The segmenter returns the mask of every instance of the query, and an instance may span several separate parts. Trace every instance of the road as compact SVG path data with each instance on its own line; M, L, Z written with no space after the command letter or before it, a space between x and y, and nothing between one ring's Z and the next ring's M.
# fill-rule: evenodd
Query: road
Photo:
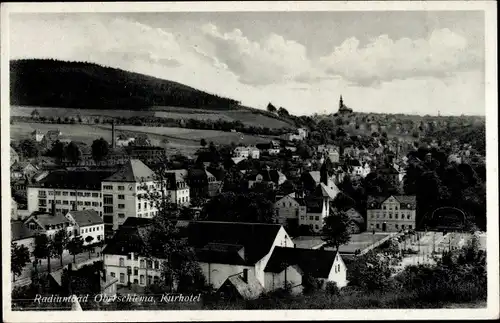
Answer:
M22 273L20 276L16 276L14 283L13 281L14 286L23 286L27 285L31 283L31 273L33 269L33 264L34 258L32 258L30 263L24 268ZM82 263L90 259L98 260L101 256L102 247L95 247L95 252L90 255L91 256L89 259L89 252L84 252L76 255L76 264ZM60 261L59 257L55 258L51 258L51 272L55 271L61 268ZM70 263L73 263L73 256L66 251L63 255L63 267ZM47 272L47 260L43 259L37 267L39 272Z

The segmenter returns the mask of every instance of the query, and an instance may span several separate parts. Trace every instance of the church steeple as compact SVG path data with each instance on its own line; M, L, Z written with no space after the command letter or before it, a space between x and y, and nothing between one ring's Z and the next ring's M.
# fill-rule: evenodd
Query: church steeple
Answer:
M344 107L342 95L340 95L339 105L339 109L342 109L343 105Z

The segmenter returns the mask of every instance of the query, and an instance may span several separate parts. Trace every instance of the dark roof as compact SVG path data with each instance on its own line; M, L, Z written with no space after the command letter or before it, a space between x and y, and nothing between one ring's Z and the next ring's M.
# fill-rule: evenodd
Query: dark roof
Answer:
M277 170L263 170L259 172L258 173L258 174L251 175L250 178L251 180L255 180L257 176L258 175L262 175L263 178L262 181L267 182L273 182L277 184L279 182L280 176L280 175L284 175L282 173Z
M399 172L393 167L385 167L383 168L377 169L376 172L382 175L399 175Z
M23 221L11 221L11 241L15 241L35 236L36 232L31 230L26 226L25 226Z
M234 265L246 265L244 254L245 250L243 245L230 244L220 243L209 243L201 248L196 248L195 251L197 260L201 262L214 263L228 263Z
M33 219L37 222L42 225L45 230L45 226L50 225L56 225L64 223L70 223L70 222L65 216L60 213L53 214L45 213L41 213L39 212L34 214L24 221L26 223L29 219Z
M323 199L319 198L308 198L306 199L305 200L305 204L307 208L307 213L321 213L323 209Z
M186 181L187 174L187 170L181 169L179 170L170 170L165 173L165 178L167 182L167 190L174 190L178 189L178 184Z
M141 235L140 226L130 226L136 221L130 221L129 223L125 223L130 219L133 219L133 217L128 217L122 226L118 229L113 237L109 240L107 242L106 246L102 252L103 254L122 255L126 255L132 252L135 253L141 254L144 247L144 241Z
M105 179L106 182L140 182L154 180L155 174L152 170L141 161L137 159L129 159L117 172Z
M400 204L400 208L403 209L415 209L416 207L416 196L408 195L393 195L393 196ZM390 196L385 197L383 196L368 196L367 203L367 209L379 209L382 203L387 200Z
M147 218L129 217L128 217L121 226L122 227L131 227L133 228L141 226L146 226L152 224L152 220Z
M78 171L58 170L50 173L38 182L30 186L37 187L65 189L97 190L101 190L101 182L113 173L109 171L87 170L83 171Z
M333 266L337 252L317 249L289 248L276 246L264 270L266 272L281 273L286 267L296 265L305 273L317 278L327 278Z
M89 209L90 210L72 211L69 212L77 224L81 227L99 224L103 224L103 221L99 215L95 210Z
M346 161L347 165L352 166L361 166L361 162L360 164L359 160L355 159L350 159Z
M233 262L250 265L254 264L261 259L270 251L281 225L275 224L247 223L219 222L213 221L192 221L187 228L189 243L197 250L207 250L206 246L210 244L225 245L236 245L244 247L244 257L243 261L234 258L234 249L228 248L225 254L220 251L212 252L203 251L200 255L204 257L202 261L217 263L233 264Z

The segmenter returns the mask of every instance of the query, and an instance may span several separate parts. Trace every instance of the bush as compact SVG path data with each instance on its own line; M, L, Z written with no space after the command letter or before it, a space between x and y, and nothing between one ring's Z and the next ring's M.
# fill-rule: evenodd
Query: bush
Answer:
M330 281L326 284L325 288L326 292L331 295L339 295L340 291L339 287L337 286L336 282Z

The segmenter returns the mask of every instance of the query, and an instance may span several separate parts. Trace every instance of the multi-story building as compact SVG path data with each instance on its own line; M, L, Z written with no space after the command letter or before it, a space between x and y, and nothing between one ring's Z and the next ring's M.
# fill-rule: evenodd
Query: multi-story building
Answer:
M246 147L241 146L235 148L233 153L234 157L241 157L246 158L259 159L260 157L260 151L258 148L250 146Z
M104 223L102 219L99 215L95 210L83 210L81 211L70 211L65 215L68 220L70 220L73 225L75 232L75 236L81 236L85 245L89 244L87 241L87 237L90 236L93 238L90 244L103 241L105 237L104 232Z
M52 203L55 203L56 212L65 214L72 210L76 210L95 209L101 217L102 215L102 205L101 182L113 173L109 171L81 170L75 171L59 170L50 173L39 181L27 186L27 196L28 212L32 213L36 211L47 212L51 207Z
M133 145L125 147L131 159L136 159L140 160L145 163L154 163L160 161L164 159L166 155L164 147L152 146L138 146Z
M260 183L264 184L274 189L276 189L281 185L287 180L286 176L278 170L272 169L265 169L256 174L249 176L248 181L248 187L250 188L254 187L255 184Z
M203 168L191 168L188 172L188 181L190 196L191 199L196 198L203 198L212 197L217 195L221 192L222 186L222 181L218 181L216 177L205 169Z
M275 202L274 206L276 213L276 217L279 223L285 226L294 222L298 225L298 219L302 217L306 216L306 206L303 199L295 198L295 194L293 193L283 197L279 199Z
M125 164L115 173L108 177L103 179L101 184L102 198L102 205L103 218L106 232L110 233L124 223L127 218L132 217L139 217L151 218L158 213L153 201L147 199L147 193L153 193L160 190L160 186L157 182L155 174L152 170L141 161L136 159L131 159Z
M367 203L367 230L372 231L379 231L396 232L402 230L410 230L416 228L416 196L400 195L398 196L395 195L387 197L379 197L369 196Z
M166 181L165 185L166 185L167 194L170 198L170 202L176 204L180 206L188 206L190 201L190 189L187 182L187 170L183 169L179 170L170 170L166 172Z
M57 231L61 230L65 230L70 238L74 238L74 227L70 220L69 220L64 216L60 213L56 213L54 210L50 213L42 213L36 212L30 216L24 221L24 225L30 230L38 233L42 233L46 234L50 238L54 238Z

